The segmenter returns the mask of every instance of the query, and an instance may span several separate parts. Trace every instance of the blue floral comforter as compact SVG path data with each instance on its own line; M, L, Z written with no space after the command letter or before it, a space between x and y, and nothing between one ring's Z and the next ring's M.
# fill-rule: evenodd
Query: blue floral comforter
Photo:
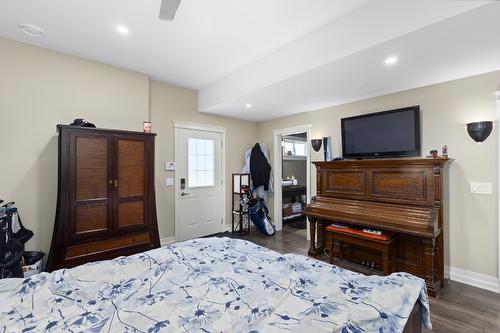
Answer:
M247 241L224 238L207 238L183 242L139 254L38 275L25 279L0 280L0 332L82 332L279 332L401 332L415 302L419 298L423 306L422 322L425 327L430 328L428 300L424 281L410 274L396 273L386 277L362 275L303 256L291 254L283 255Z

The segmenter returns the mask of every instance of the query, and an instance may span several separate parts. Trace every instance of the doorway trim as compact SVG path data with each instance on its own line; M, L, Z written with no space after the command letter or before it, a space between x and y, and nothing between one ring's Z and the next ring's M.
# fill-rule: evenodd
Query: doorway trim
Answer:
M307 124L286 128L273 130L273 140L274 144L273 153L273 176L275 185L274 186L274 203L273 207L274 213L274 221L277 230L281 230L283 226L282 215L282 155L281 136L305 132L306 134L307 153L306 162L306 201L309 205L311 197L311 162L310 141L312 124ZM309 239L309 223L307 223L307 239Z
M226 195L225 187L226 181L226 133L227 129L223 127L180 121L173 121L174 133L174 147L175 155L174 159L177 166L178 165L179 155L179 141L180 129L187 129L199 131L220 133L222 137L221 138L222 145L221 150L221 185L220 183L222 197L221 204L221 223L220 230L221 232L225 231ZM178 208L178 200L177 191L180 181L179 176L178 178L179 173L175 172L174 193L174 218L175 222L174 229L174 237L176 237L179 223Z

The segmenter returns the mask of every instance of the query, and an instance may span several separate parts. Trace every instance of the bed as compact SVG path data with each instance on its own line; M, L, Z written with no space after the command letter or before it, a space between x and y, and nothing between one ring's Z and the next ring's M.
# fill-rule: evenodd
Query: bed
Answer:
M0 332L54 332L58 331L77 332L314 332L405 332L421 325L430 329L429 305L424 281L410 274L395 273L386 277L366 276L299 255L291 254L283 255L248 241L225 238L202 238L175 244L127 257L120 257L113 260L91 263L74 268L39 274L27 279L0 280Z

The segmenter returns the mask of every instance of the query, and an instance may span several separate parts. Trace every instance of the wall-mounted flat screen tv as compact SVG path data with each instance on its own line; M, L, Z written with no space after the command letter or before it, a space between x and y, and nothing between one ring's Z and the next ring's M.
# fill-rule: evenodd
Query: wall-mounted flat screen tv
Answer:
M341 119L342 137L342 149L344 158L374 158L393 157L420 156L420 106L412 106L398 109L346 118Z

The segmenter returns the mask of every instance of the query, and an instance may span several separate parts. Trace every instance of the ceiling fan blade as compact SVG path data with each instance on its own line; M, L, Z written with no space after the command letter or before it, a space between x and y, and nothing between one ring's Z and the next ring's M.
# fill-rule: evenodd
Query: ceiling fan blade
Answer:
M172 21L174 18L181 0L162 0L159 17L160 19L165 20Z

